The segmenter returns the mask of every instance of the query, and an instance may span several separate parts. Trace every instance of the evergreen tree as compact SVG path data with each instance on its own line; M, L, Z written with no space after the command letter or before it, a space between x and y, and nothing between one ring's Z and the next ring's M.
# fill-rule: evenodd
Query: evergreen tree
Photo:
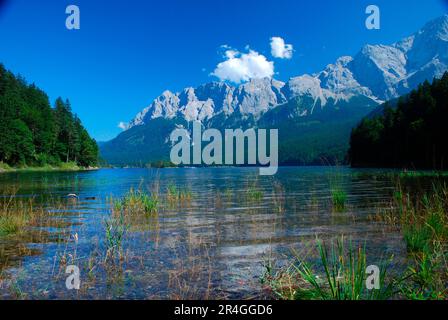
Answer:
M72 161L82 166L96 166L98 159L98 148L96 142L90 137L77 116L72 113L70 102L57 98L54 109L50 105L48 95L33 84L28 85L24 79L9 72L0 63L0 161L13 165L56 165L62 162Z
M352 132L351 138L350 157L353 166L378 166L416 168L447 169L448 151L446 137L448 137L448 127L446 123L448 119L448 73L445 73L441 79L435 79L431 85L427 80L408 95L399 99L396 108L392 108L388 103L384 105L382 115L371 118L365 118Z

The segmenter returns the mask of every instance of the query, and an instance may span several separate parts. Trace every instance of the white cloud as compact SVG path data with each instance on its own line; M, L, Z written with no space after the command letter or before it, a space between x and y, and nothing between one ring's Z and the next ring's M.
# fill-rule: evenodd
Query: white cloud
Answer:
M212 74L222 80L227 80L236 83L247 81L251 79L257 79L266 77L271 78L274 74L274 63L270 61L264 56L255 51L250 50L246 53L242 53L227 46L221 47L228 50L225 51L225 61L218 64L216 68Z
M129 126L127 123L123 122L119 122L118 127L119 128L123 130L127 130Z
M291 59L293 55L293 46L290 44L285 44L285 42L283 38L279 37L272 37L271 40L271 52L272 56L276 58L287 59Z
M231 49L229 51L228 49L225 53L226 58L231 59L235 58L239 53L238 51Z

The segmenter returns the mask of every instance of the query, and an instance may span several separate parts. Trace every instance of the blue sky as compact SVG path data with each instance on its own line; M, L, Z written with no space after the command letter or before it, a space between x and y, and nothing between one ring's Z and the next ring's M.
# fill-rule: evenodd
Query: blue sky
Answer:
M211 75L219 63L224 61L222 44L246 54L248 47L274 64L275 79L286 80L292 76L319 71L341 55L354 55L365 44L392 43L416 31L429 20L447 12L446 1L438 0L337 0L319 1L285 0L149 0L108 1L104 0L42 0L8 0L0 9L0 62L13 72L22 74L30 82L34 82L48 93L52 102L59 96L70 99L74 111L78 114L89 131L98 141L111 139L121 131L116 125L121 121L128 121L166 89L173 91L219 79ZM270 42L271 37L280 37L295 48L291 59L273 58ZM81 13L81 29L69 31L65 26L65 8L71 4L79 5ZM381 30L367 30L364 23L366 18L365 7L375 3L381 10Z

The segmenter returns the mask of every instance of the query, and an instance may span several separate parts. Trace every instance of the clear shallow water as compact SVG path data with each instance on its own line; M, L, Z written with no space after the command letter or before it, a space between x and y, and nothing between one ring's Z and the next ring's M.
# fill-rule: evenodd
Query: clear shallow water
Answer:
M273 177L260 177L256 168L144 169L107 169L89 172L49 173L13 173L0 175L0 188L4 190L14 186L18 189L15 196L60 199L68 206L53 218L58 221L57 227L46 228L43 237L18 239L0 239L0 249L8 260L7 267L3 271L9 281L4 281L0 287L0 298L12 298L16 295L31 299L116 299L186 298L194 299L209 298L263 298L264 294L260 282L264 262L270 259L280 265L290 261L292 250L304 255L313 247L315 238L332 239L342 235L366 246L369 264L380 264L382 260L392 254L399 259L405 255L405 249L399 234L370 219L389 200L395 186L390 177L383 175L385 171L319 167L284 167ZM123 196L131 188L149 190L157 180L160 184L161 208L157 217L140 219L130 224L123 243L126 256L119 267L108 269L101 267L105 249L105 221L111 214L108 198ZM81 270L81 291L68 291L65 286L66 275L62 257L79 266ZM163 200L166 187L171 184L191 190L191 202L181 204L170 204ZM347 212L337 213L332 210L330 189L335 183L348 193ZM261 191L259 199L251 199L246 195L251 188ZM69 193L77 193L79 201L64 199ZM76 233L78 241L73 240Z

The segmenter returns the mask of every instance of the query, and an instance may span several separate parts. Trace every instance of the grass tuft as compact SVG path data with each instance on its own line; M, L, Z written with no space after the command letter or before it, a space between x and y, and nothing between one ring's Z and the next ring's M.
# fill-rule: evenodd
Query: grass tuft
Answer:
M387 269L384 263L380 268L380 289L376 289L368 290L366 284L367 275L366 272L366 256L365 249L361 247L354 249L349 241L349 248L345 248L344 239L341 238L328 249L324 242L317 240L317 252L320 258L319 267L301 259L296 257L296 261L289 267L274 274L271 264L266 269L263 281L278 298L288 300L380 300L389 298L392 294L392 285L386 285L385 282Z
M156 214L158 211L159 201L157 196L149 195L140 191L136 191L132 189L121 199L113 201L113 206L114 210L118 212L122 212L126 215L141 214L145 214L149 215Z
M192 194L190 190L186 188L182 189L178 188L176 185L171 183L167 187L167 198L168 202L172 204L176 202L180 202L182 203L186 202L190 202L192 198Z
M335 188L331 190L331 195L332 199L333 207L337 212L341 212L345 210L346 206L347 196L346 192L338 188Z

